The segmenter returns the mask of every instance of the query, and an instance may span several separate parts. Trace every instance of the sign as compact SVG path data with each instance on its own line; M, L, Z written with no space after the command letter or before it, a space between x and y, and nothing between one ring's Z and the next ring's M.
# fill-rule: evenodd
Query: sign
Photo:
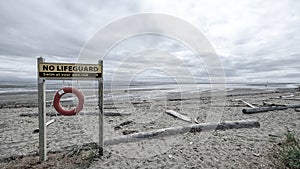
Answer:
M103 90L103 61L101 60L98 61L98 64L87 64L65 63L46 63L43 57L39 57L37 60L38 78L37 76L38 88L38 107L39 119L38 117L39 123L39 161L47 161L47 140L46 135L47 130L46 129L47 125L46 120L46 85L45 83L47 79L52 80L66 80L64 79L71 80L95 80L97 77L98 85L98 95L99 117L99 155L103 156L104 145L103 134Z
M75 79L94 78L102 78L101 65L97 64L85 64L65 63L40 63L38 67L38 73L39 77L43 78L54 79Z

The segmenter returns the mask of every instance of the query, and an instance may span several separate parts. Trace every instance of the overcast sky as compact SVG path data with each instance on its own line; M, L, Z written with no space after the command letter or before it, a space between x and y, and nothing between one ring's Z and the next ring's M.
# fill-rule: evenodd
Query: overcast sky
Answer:
M6 80L16 78L36 78L36 57L43 56L48 62L76 62L81 49L88 40L100 29L112 22L127 16L143 13L159 13L171 15L187 21L199 29L209 41L217 52L224 69L227 82L292 82L300 83L300 0L271 1L241 0L232 1L228 0L220 1L216 0L198 1L182 1L178 0L162 1L145 0L141 1L109 0L86 1L66 0L38 0L10 1L0 0L0 80ZM189 65L192 73L201 81L201 77L205 77L205 71L202 65L193 65L195 56L181 44L171 39L154 35L145 35L125 40L113 49L107 58L105 70L107 79L111 78L114 70L124 56L141 50L151 48L166 50L179 57L184 57L184 61ZM156 70L135 70L138 76L144 77L149 75L153 78L167 76L167 72ZM153 57L166 65L172 64L165 60ZM137 64L143 64L143 59L136 59ZM126 75L126 71L120 73Z

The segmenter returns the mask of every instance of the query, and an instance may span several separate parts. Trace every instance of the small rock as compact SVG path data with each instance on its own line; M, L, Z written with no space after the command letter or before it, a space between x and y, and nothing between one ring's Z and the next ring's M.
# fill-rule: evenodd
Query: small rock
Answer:
M169 158L172 158L172 155L168 155Z
M119 127L120 126L124 126L129 124L133 122L134 121L128 120L130 121L127 121L120 123Z
M123 128L120 126L116 126L115 125L114 130L118 130Z

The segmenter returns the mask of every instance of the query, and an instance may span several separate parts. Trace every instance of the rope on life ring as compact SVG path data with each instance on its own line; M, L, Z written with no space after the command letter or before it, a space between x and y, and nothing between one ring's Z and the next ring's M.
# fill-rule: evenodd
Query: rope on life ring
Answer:
M63 88L58 90L54 96L53 105L56 111L61 114L66 116L70 116L74 115L78 113L83 109L84 99L84 95L78 90L74 88L70 87L63 87ZM76 95L79 101L79 102L76 108L69 110L64 109L61 105L60 102L61 97L67 93L72 93Z

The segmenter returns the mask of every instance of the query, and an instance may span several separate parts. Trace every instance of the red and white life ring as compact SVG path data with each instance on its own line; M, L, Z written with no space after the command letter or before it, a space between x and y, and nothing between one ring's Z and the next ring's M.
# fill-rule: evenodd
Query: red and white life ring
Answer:
M56 111L61 114L66 116L70 116L74 115L78 113L83 109L84 99L84 95L78 90L74 88L70 87L63 87L63 88L57 91L54 97L53 105ZM61 106L60 101L61 97L67 93L72 93L76 95L79 101L79 102L76 108L70 110L66 110Z

